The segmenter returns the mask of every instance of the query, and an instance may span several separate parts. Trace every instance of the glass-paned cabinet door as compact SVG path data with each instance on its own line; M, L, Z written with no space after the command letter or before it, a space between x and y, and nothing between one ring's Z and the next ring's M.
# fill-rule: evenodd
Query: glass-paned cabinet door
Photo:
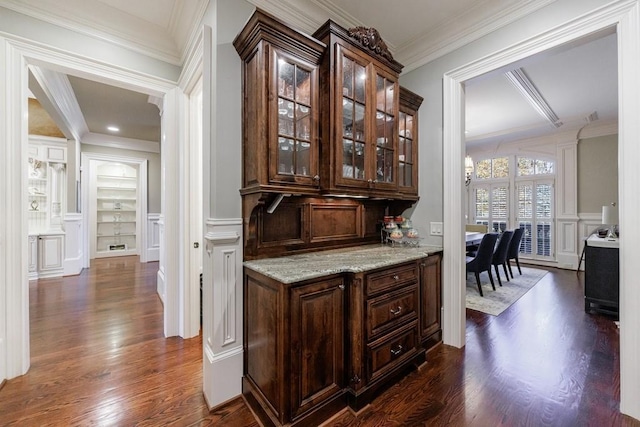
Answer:
M273 97L277 105L277 141L275 153L275 167L271 167L271 175L277 179L292 182L317 185L318 180L317 111L317 71L315 67L301 63L279 52L275 52L273 57L275 66L275 84L277 96Z
M422 97L402 87L399 90L400 98L398 120L398 146L397 150L398 168L398 188L399 192L409 195L418 196L418 111L423 101Z
M366 119L368 110L366 101L367 87L367 73L366 64L361 63L341 50L337 83L341 84L342 96L337 98L339 104L337 113L340 125L337 131L341 134L342 146L342 163L336 170L338 181L343 182L348 182L352 185L359 180L364 187L367 180L371 178L370 173L367 169L369 160Z
M414 154L415 148L414 137L415 131L414 126L415 118L413 114L400 111L399 116L399 128L398 151L398 182L400 187L415 187L414 176L414 169L417 165L414 164Z
M395 144L396 132L396 101L397 84L393 81L380 74L376 74L376 89L375 93L376 103L375 123L376 163L376 168L375 179L376 185L381 184L392 184L396 182L395 166L396 148Z

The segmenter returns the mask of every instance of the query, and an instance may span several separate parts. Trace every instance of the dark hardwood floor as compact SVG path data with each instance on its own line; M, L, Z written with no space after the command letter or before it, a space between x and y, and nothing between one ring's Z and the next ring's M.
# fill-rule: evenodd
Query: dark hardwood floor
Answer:
M252 414L240 398L209 413L202 395L202 339L163 338L162 306L155 292L157 263L139 264L137 257L98 259L79 276L30 282L31 342L31 368L26 375L8 381L0 391L0 426L94 425L257 426ZM619 414L619 332L612 319L606 316L584 314L583 279L571 271L552 270L534 288L500 316L495 317L472 311L467 311L467 345L463 350L441 345L429 354L427 363L381 395L357 417L345 411L327 424L333 426L639 426L640 422Z

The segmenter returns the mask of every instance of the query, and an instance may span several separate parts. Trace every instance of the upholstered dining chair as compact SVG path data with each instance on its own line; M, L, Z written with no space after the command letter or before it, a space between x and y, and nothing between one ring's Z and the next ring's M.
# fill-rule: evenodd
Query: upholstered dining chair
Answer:
M494 251L494 248L498 237L498 233L488 233L483 236L475 257L466 257L466 269L467 273L474 272L479 293L483 298L483 292L481 287L481 283L479 275L482 271L487 271L493 290L496 289L492 275L491 268L491 263Z
M511 266L510 260L515 260L520 275L522 275L521 268L519 262L519 254L521 241L525 230L524 228L517 228L515 230L508 249L506 262L510 274L512 279L514 278Z
M505 230L500 236L499 240L494 252L491 263L494 266L498 281L499 285L502 286L499 270L498 266L502 265L506 276L507 281L509 281L509 277L506 265L507 253L509 248L510 242L513 236L513 231Z

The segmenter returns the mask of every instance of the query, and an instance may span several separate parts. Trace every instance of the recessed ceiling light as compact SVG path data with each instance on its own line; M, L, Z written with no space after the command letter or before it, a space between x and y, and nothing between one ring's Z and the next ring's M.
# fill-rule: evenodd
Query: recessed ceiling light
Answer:
M112 126L108 126L107 129L108 130L112 132L119 132L120 129L116 126L110 125Z

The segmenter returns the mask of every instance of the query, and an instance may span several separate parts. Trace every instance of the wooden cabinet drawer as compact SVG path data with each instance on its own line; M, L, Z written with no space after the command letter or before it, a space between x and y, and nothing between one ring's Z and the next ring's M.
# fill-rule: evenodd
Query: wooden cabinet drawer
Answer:
M399 325L406 322L417 318L418 314L419 296L417 283L413 283L398 290L369 299L366 303L367 333L367 339L370 340L393 329Z
M418 270L417 263L412 263L401 266L388 269L368 275L366 281L366 292L367 296L372 296L381 292L388 291L404 285L411 282L418 282Z
M418 350L418 330L417 319L400 328L367 345L367 378L369 384L384 376L400 366L417 354Z

